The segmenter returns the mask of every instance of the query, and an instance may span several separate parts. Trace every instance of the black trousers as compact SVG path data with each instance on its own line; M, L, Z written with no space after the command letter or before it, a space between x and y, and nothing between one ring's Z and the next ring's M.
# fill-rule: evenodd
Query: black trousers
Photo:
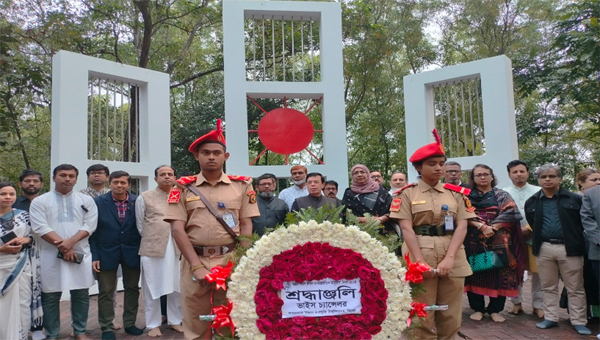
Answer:
M485 304L485 296L481 295L471 292L467 292L468 299L471 310L472 309L476 312L480 312L485 314L486 312L490 314L497 313L501 312L504 308L506 297L504 296L493 297L489 297L490 301L486 309Z

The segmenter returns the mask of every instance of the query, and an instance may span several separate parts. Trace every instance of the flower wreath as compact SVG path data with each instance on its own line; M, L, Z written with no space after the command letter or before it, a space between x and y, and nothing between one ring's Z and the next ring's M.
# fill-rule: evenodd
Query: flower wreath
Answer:
M411 288L405 278L406 270L396 256L378 241L357 227L327 222L321 224L312 221L278 229L257 241L253 248L248 250L235 269L228 284L227 298L232 302L233 308L231 315L240 339L278 339L307 337L361 339L395 339L407 326L406 322L412 309ZM281 301L277 292L283 288L283 280L300 282L325 278L340 279L361 278L362 314L319 317L298 317L281 319Z

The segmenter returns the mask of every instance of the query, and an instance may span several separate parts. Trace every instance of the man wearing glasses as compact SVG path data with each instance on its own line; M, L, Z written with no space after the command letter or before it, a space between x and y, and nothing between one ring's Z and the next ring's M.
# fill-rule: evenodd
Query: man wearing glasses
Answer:
M462 174L461 169L461 165L457 162L451 161L447 161L444 166L444 182L464 187L467 187L467 185L461 181Z
M533 255L535 256L543 294L544 321L537 323L536 328L546 329L558 326L559 316L559 275L561 276L568 293L569 318L575 330L582 335L590 335L591 331L586 326L587 322L586 307L586 294L584 288L583 269L585 246L580 210L582 203L582 197L561 187L562 179L562 172L559 166L552 164L541 165L536 174L541 190L528 199L525 204L526 219L533 230Z
M110 189L106 187L106 184L110 173L109 168L101 164L93 164L86 170L86 174L88 178L89 187L84 189L80 190L80 192L88 195L93 198L97 197L104 194L108 193Z
M389 189L388 187L383 184L385 184L385 180L383 177L381 172L376 170L374 170L370 172L370 176L373 181L377 182L383 187L387 189Z
M260 216L252 218L253 231L262 236L266 228L273 228L278 224L283 224L287 213L289 212L289 208L285 201L275 196L275 194L277 179L274 174L266 173L258 177L256 189L257 187L258 194L257 200Z

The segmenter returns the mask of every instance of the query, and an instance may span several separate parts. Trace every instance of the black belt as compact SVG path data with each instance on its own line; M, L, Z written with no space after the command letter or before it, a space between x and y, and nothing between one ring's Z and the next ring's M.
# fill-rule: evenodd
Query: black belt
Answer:
M562 239L546 239L548 240L543 240L543 242L546 242L552 244L564 244L564 240Z
M234 242L232 243L220 246L199 246L195 245L193 246L196 253L200 256L208 257L209 256L214 256L223 255L233 251L238 243Z
M416 235L431 236L442 236L446 235L451 234L454 232L452 231L446 231L444 225L437 226L427 225L423 225L419 226L414 226L413 229Z

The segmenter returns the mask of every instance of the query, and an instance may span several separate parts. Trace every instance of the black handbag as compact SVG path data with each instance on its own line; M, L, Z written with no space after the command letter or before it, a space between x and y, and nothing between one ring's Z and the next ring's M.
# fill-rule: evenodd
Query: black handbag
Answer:
M468 257L468 261L471 268L473 272L481 272L494 269L499 269L504 267L504 264L501 260L497 253L493 251L489 251L484 244L484 251L481 253L472 255Z

